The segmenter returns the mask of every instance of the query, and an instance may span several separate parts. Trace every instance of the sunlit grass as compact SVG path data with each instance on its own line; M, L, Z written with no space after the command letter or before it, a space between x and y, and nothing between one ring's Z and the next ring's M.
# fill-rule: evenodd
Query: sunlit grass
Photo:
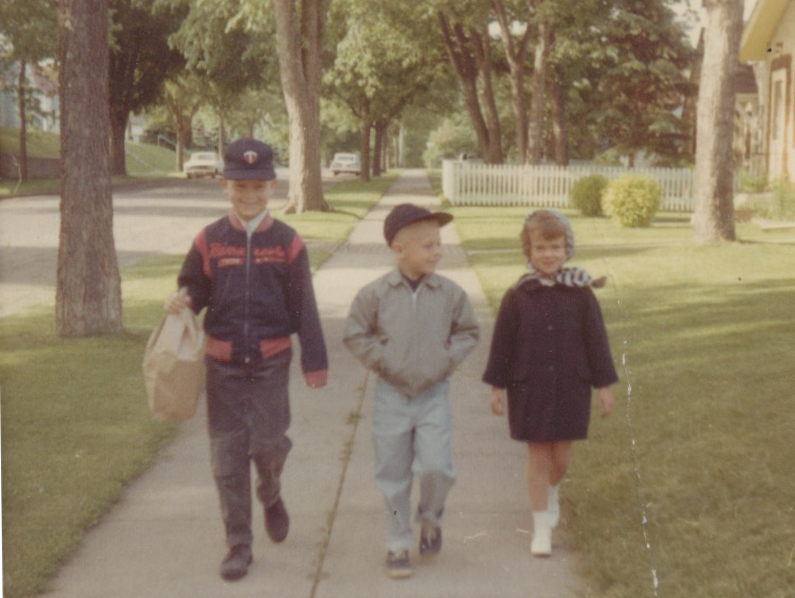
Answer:
M769 234L748 223L737 226L743 242L716 247L693 247L688 224L675 219L644 230L620 230L606 220L583 219L569 211L580 247L572 261L597 276L608 275L608 286L596 292L604 312L621 381L614 389L619 408L611 419L592 422L590 441L576 445L569 475L563 485L564 527L577 546L578 559L585 575L595 583L598 597L746 598L750 596L786 598L795 584L795 463L791 457L795 418L791 416L795 395L790 373L795 337L795 255L791 233ZM456 227L467 248L503 248L500 252L474 251L469 257L495 310L504 292L525 270L517 236L525 210L454 208Z
M353 228L375 204L399 175L399 171L392 171L365 184L358 179L338 182L325 191L325 198L331 210L327 212L305 212L301 214L277 214L278 219L296 228L303 238L311 240L325 239L332 240L345 240Z

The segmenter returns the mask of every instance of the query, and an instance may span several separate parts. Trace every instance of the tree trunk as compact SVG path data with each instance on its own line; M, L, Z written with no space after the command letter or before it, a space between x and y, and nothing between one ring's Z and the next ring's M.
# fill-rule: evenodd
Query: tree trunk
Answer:
M20 150L18 163L19 165L19 179L26 182L28 178L27 157L27 146L26 142L27 124L26 103L27 99L26 92L26 61L21 59L20 68L20 72L18 82L18 107L20 120L19 141Z
M225 146L225 124L224 120L223 115L219 113L218 140L217 150L219 155L223 158L224 154Z
M554 144L554 153L556 165L567 166L569 162L569 155L568 132L566 118L565 104L561 87L554 77L549 77L549 91L552 121L552 129Z
M112 175L127 176L126 164L125 135L129 119L129 115L123 108L116 106L110 106L110 123L111 145L111 171Z
M280 66L280 76L288 114L290 133L290 182L286 212L325 211L329 209L323 194L321 171L320 138L320 89L322 81L322 35L330 0L272 0L276 24L278 57ZM295 1L300 2L300 10L296 9Z
M360 143L361 165L361 180L368 183L371 179L371 136L372 122L370 116L369 106L365 106L361 111L360 124L360 135L361 139Z
M528 25L526 30L518 44L514 43L510 22L504 7L502 0L492 0L492 6L495 11L500 28L502 41L509 67L512 96L512 101L515 123L515 131L518 156L525 156L527 151L528 137L527 106L527 95L524 82L525 64L532 28Z
M487 32L479 33L473 30L471 35L477 66L482 88L482 95L486 113L486 123L488 134L488 146L486 152L482 156L485 162L491 164L502 164L504 160L501 137L501 129L499 119L499 114L492 84L492 63Z
M108 0L60 0L60 24L61 163L62 173L60 242L58 257L56 299L56 329L61 336L75 337L121 332L122 325L121 283L114 242L109 146L108 71Z
M375 123L375 134L374 147L373 166L372 171L373 177L380 177L383 171L386 132L388 126L388 122L380 120Z
M700 82L697 115L697 141L695 175L695 208L693 218L694 231L693 236L694 242L702 244L714 242L735 240L733 195L734 169L732 144L733 140L735 95L733 83L737 63L742 26L743 0L705 0L706 20L702 74Z
M535 54L528 138L528 147L526 157L526 163L535 165L541 163L543 140L547 59L551 42L551 26L542 22L538 24L538 36Z
M477 87L478 73L485 85L484 89L487 105L494 100L493 95L489 95L491 88L490 71L484 55L482 66L479 68L477 54L484 49L478 40L469 41L462 26L458 23L451 29L445 15L439 11L437 18L444 45L450 61L454 68L462 88L464 99L478 142L481 155L487 163L502 163L502 151L501 136L498 120L487 124L482 112ZM470 43L475 50L469 50Z

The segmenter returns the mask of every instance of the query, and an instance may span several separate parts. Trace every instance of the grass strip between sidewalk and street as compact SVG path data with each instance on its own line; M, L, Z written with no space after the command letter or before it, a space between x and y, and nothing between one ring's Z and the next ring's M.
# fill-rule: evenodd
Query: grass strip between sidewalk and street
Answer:
M787 597L795 586L795 460L791 459L795 424L792 413L795 397L790 372L795 338L793 233L771 236L749 223L737 224L741 242L716 246L693 246L688 216L661 214L651 229L621 229L606 219L584 218L571 210L562 210L571 218L578 246L570 265L581 265L595 277L608 276L608 286L595 291L604 313L620 381L614 388L617 411L606 421L594 416L589 441L575 445L570 471L562 486L562 531L573 540L581 570L599 598L710 598ZM525 271L518 236L527 208L447 207L495 314L505 290Z
M184 255L149 258L125 269L122 274L124 334L84 339L61 339L55 334L53 304L39 306L0 319L0 371L2 411L3 595L7 598L26 598L46 590L49 580L80 542L86 530L100 520L118 500L125 485L146 469L159 451L177 433L178 424L154 421L149 414L143 383L141 364L147 339L162 316L165 296L175 288L177 274ZM314 272L332 254L328 249L313 250L312 239L332 248L346 239L355 223L367 213L399 175L395 171L367 184L356 180L337 183L325 193L332 212L274 216L297 229L309 243L310 261Z

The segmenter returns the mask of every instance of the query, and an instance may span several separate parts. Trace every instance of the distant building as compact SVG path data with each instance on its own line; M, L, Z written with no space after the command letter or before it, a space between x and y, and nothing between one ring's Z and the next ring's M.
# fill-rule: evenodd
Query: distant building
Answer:
M759 96L756 78L753 68L747 64L739 64L736 71L734 84L735 94L735 105L733 146L736 165L755 175L766 175L766 163L764 151L763 127L760 116Z
M33 65L26 65L26 87L36 105L36 109L28 109L26 115L29 120L28 126L48 132L58 132L60 125L60 114L57 77L52 60ZM0 69L0 127L20 128L17 88L20 71L20 63L9 64L5 69Z
M752 63L759 92L758 100L761 125L761 147L767 163L766 172L770 179L784 178L795 181L795 74L793 70L793 55L795 51L795 0L758 0L743 30L740 51L740 61Z

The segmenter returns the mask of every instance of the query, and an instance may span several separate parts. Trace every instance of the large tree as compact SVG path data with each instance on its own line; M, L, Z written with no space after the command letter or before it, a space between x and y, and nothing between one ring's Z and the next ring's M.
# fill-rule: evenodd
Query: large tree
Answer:
M510 72L510 77L516 136L516 146L518 154L522 158L527 155L528 137L527 90L525 84L525 75L527 71L527 56L534 28L530 23L532 4L527 2L522 8L521 14L513 14L503 0L491 0L492 5L500 31L500 36ZM521 22L523 26L516 31L516 24Z
M58 257L56 299L56 327L59 334L65 336L84 336L120 332L122 327L121 283L114 242L109 145L110 135L108 101L108 0L59 0L60 38L61 158L62 170L60 243Z
M327 72L325 85L331 97L342 102L358 120L361 140L362 180L369 181L371 171L374 176L380 175L389 125L399 118L405 108L419 95L439 81L439 68L445 63L441 52L429 52L416 40L419 36L405 4L385 4L377 0L357 1L340 2L332 17L333 29L339 39L334 66ZM375 129L375 142L371 156L371 131Z
M29 111L37 109L35 103L28 93L28 68L35 68L40 60L54 56L57 52L57 0L0 0L0 37L4 37L10 44L10 51L1 58L8 65L16 63L19 70L15 90L17 97L17 106L20 123L19 140L20 151L19 158L20 180L27 180L27 128Z
M738 58L740 40L742 31L743 0L704 0L706 15L704 42L704 54L699 89L697 113L697 131L695 181L694 242L701 243L735 240L733 196L734 169L733 152L733 139L735 94L733 84Z
M678 157L687 146L688 127L677 114L685 99L691 92L685 73L692 67L695 52L687 39L684 28L666 0L617 0L611 4L607 19L600 24L598 33L601 44L593 58L600 64L601 76L595 83L599 86L603 111L600 118L604 133L610 145L627 158L632 167L636 153L645 150L660 156Z
M321 174L320 135L321 131L320 112L320 96L322 81L323 34L330 0L272 0L276 24L278 53L282 86L290 124L290 186L286 211L299 213L310 210L325 211L329 209L324 199Z
M112 173L116 175L126 175L125 135L130 114L140 111L155 102L159 97L165 80L184 66L184 60L179 52L169 47L168 38L177 28L185 10L175 14L167 10L154 10L152 0L110 0L112 22L109 85L109 102L111 125L111 139Z
M502 132L493 84L493 61L488 31L488 14L466 14L443 7L436 14L437 21L443 44L451 64L458 78L462 90L464 102L472 123L478 141L481 157L488 163L497 164L503 162Z

